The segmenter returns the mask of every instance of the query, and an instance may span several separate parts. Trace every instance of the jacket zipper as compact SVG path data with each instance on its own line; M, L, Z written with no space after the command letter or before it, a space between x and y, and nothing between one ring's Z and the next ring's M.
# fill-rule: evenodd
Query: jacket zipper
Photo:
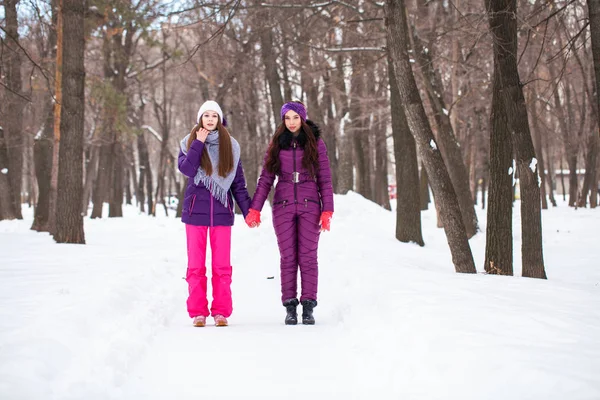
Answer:
M293 146L293 173L292 175L294 176L296 172L296 151L297 143L298 142L294 141ZM297 204L297 183L295 182L293 182L294 186L294 203Z
M310 199L305 198L304 200L305 204L305 208L307 208L308 202L314 203L319 205L320 207L320 202Z
M288 200L282 200L284 201L280 201L273 203L273 206L276 206L282 204L284 205L281 207L285 208L287 201Z
M192 211L193 209L196 197L195 193L192 198L191 205L189 210L189 214L190 216L192 215Z
M210 205L210 225L212 228L213 224L213 210L214 212L213 205L213 197L214 196L210 195L210 200L211 198Z

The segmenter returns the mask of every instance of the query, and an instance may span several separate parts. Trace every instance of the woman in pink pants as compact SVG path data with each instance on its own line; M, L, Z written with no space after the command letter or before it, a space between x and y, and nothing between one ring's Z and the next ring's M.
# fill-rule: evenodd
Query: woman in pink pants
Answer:
M231 137L225 126L221 107L214 101L207 101L200 107L197 117L197 124L187 136L181 141L178 162L179 170L189 178L183 204L182 220L186 225L188 264L186 277L189 287L189 296L187 302L188 313L193 320L193 325L200 327L205 326L207 316L212 315L217 326L228 326L227 318L232 314L231 278L233 269L230 263L231 237L231 228L234 222L234 198L245 217L248 213L250 202L240 156L240 147L237 141ZM206 259L207 242L210 242L212 258L212 285L213 301L209 309L207 294Z

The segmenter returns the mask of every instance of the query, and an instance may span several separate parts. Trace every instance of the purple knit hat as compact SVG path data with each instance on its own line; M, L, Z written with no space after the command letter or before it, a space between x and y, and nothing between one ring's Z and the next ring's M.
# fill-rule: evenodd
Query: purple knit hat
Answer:
M282 120L284 120L284 117L287 112L291 110L295 112L300 116L303 121L306 121L307 117L307 113L306 109L303 104L295 102L288 102L283 105L281 109L280 115Z

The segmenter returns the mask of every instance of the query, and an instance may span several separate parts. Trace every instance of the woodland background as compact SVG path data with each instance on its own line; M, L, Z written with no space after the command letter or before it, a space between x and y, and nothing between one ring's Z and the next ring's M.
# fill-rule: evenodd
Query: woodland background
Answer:
M566 198L570 207L598 207L598 167L600 48L600 0L560 0L253 1L198 1L58 0L46 1L1 0L0 15L0 220L22 218L21 205L36 207L32 229L51 232L57 242L85 243L83 218L123 217L123 204L136 204L142 213L180 215L185 178L176 167L180 139L194 126L197 110L204 100L213 99L221 104L231 133L240 143L249 192L254 192L264 153L277 124L281 104L298 98L307 105L309 118L321 125L330 160L335 193L355 192L389 210L396 200L396 239L423 245L419 211L428 208L433 193L440 226L444 226L457 272L475 272L467 240L479 231L474 207L487 207L486 272L512 275L512 208L517 200L521 206L523 275L544 278L540 210L556 206L556 196ZM103 215L103 204L108 203L108 215Z

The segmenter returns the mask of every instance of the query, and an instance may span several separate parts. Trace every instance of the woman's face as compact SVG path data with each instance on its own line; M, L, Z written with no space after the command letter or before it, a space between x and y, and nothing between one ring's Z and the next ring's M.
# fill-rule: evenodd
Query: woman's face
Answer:
M292 110L289 110L284 116L284 120L286 127L289 131L293 133L297 133L300 130L301 126L301 119L299 115L299 114Z
M219 114L217 112L213 111L207 111L203 113L202 118L202 127L210 131L212 131L216 129L219 118Z

